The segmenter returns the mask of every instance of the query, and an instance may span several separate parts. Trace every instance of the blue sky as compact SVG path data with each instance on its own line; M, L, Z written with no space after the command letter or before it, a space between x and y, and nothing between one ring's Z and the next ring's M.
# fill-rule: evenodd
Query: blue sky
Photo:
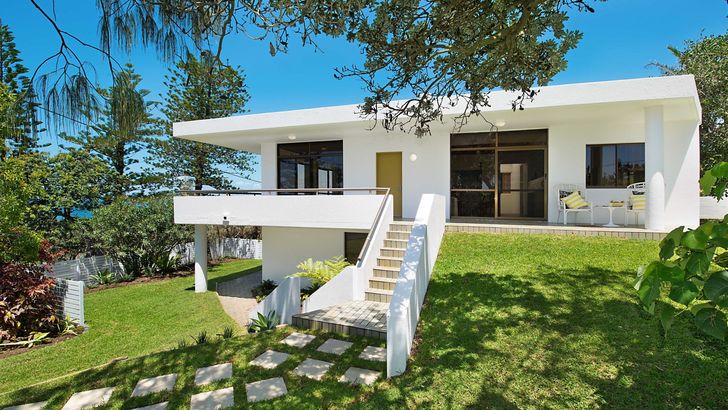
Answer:
M668 45L680 46L688 39L698 39L700 35L723 34L728 30L728 6L725 0L610 0L594 3L596 14L572 12L567 27L583 31L583 41L568 54L568 69L557 75L551 84L556 84L654 76L659 74L655 68L647 66L653 62L673 63L674 59L667 49ZM333 68L362 62L362 57L357 47L344 41L323 38L319 40L320 51L292 43L289 53L270 56L267 44L238 37L226 43L224 56L231 64L241 65L246 75L251 99L247 110L254 113L360 102L366 93L355 79L335 80ZM12 28L25 65L32 69L42 60L57 50L58 42L55 33L27 0L7 0L0 11L1 21ZM58 23L61 27L94 44L98 43L97 27L98 15L94 0L57 0ZM152 50L138 49L129 56L116 54L122 63L131 62L143 77L142 87L151 90L154 98L161 101L160 94L164 92L163 80L169 66L156 58ZM97 66L97 82L108 87L110 80L108 70L95 54L88 52L83 57ZM55 144L53 134L45 137ZM40 0L42 4L49 6L50 0Z

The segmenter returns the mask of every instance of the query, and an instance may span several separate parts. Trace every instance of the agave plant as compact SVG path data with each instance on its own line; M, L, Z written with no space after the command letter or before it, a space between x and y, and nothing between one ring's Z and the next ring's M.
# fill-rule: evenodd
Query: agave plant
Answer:
M252 319L248 327L249 333L255 333L274 329L280 322L280 318L277 316L275 311L271 311L268 315L264 315L258 312L258 318Z

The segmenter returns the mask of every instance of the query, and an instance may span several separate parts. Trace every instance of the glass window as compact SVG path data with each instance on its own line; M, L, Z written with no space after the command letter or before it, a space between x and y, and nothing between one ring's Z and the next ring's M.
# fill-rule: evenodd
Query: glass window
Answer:
M451 148L467 148L490 147L494 147L496 143L496 133L486 132L488 133L473 133L451 134Z
M356 264L360 252L363 247L367 237L367 233L350 232L345 232L345 257L347 261L351 264Z
M586 145L586 187L616 187L623 188L630 184L644 181L645 175L644 143L625 144Z
M451 213L453 217L494 217L495 213L495 193L491 191L451 191Z
M451 154L451 189L479 189L490 190L495 189L495 152L491 150L489 151L453 151Z
M525 130L523 131L516 131L500 132L497 134L498 142L498 146L547 146L548 132L547 130Z
M342 141L323 141L325 142L278 144L278 189L329 188L343 188L343 146Z

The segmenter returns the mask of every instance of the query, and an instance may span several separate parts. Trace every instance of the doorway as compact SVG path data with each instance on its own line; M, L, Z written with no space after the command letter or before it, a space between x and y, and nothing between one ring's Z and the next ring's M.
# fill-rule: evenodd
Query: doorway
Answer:
M380 152L376 154L376 187L390 189L390 193L393 197L393 216L402 218L402 152Z

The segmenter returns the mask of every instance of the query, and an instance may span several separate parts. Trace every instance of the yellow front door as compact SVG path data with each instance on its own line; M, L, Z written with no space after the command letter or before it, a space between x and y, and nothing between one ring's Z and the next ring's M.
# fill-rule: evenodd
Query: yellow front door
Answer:
M393 197L393 211L394 217L402 217L402 152L384 152L377 153L376 164L376 186L382 188L390 188L390 193Z

